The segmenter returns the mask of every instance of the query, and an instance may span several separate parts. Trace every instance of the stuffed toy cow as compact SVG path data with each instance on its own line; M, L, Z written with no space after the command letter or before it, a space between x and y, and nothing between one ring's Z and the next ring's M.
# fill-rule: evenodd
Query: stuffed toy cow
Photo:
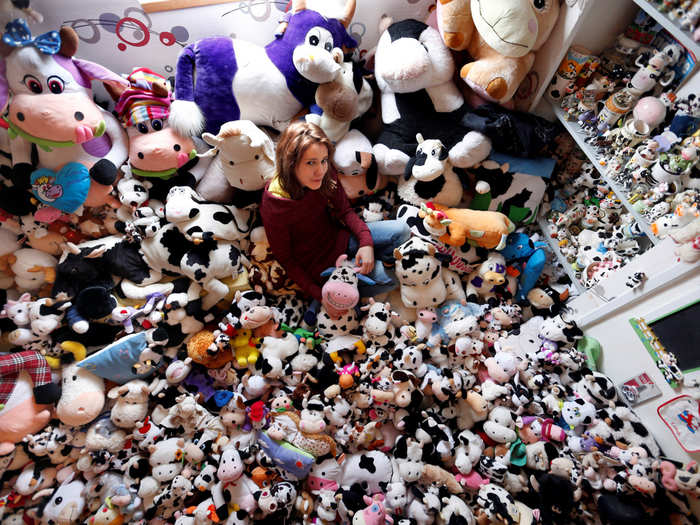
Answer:
M374 147L374 153L381 173L398 176L403 173L410 156L414 155L418 146L416 135L420 133L427 138L440 140L449 152L449 159L452 165L463 168L469 167L485 159L491 151L491 141L485 136L462 124L467 109L462 96L453 80L454 64L450 51L443 43L437 30L417 20L410 19L388 24L380 36L375 56L375 77L381 93L382 119L384 125ZM392 20L382 19L384 25Z
M175 100L172 108L171 124L184 135L195 135L204 130L216 134L225 122L243 119L250 120L257 124L270 126L282 131L302 108L314 104L317 86L333 80L340 71L344 46L352 49L358 44L346 33L355 9L355 0L347 0L344 16L339 19L328 19L317 12L307 9L305 0L293 0L291 17L281 34L264 48L246 41L224 37L205 38L187 46L181 53L177 62Z
M36 219L45 222L53 222L65 213L81 213L82 206L95 207L107 204L117 208L120 204L110 194L117 175L117 169L127 158L127 141L124 131L114 117L93 102L90 80L98 80L115 86L126 85L126 80L98 64L75 58L79 39L74 31L67 27L33 38L24 20L16 20L9 25L2 41L13 49L6 58L6 74L0 77L0 107L12 93L7 117L13 163L13 187L0 193L0 207L12 214L23 216L36 211L29 197L38 200L40 207L35 214ZM37 146L39 170L33 171L31 160L32 144Z

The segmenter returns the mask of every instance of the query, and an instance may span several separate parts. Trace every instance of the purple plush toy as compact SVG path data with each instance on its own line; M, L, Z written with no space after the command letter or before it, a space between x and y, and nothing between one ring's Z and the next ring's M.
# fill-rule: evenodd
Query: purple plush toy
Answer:
M220 37L205 38L187 46L181 53L177 63L175 99L171 107L169 124L185 136L198 135L203 129L216 135L224 122L242 119L252 120L255 124L271 126L281 131L301 109L314 103L316 89L319 84L332 81L339 72L343 56L343 47L352 48L358 44L346 31L355 11L355 0L347 0L344 16L340 19L327 19L317 12L306 9L306 0L294 0L291 15L285 30L273 41L264 47L242 40Z

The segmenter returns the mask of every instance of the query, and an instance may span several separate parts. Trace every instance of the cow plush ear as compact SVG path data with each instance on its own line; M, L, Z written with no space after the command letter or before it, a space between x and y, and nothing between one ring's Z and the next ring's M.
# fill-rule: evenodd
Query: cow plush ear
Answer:
M583 333L581 329L576 326L576 324L572 322L572 328L566 327L563 328L563 333L567 338L568 342L572 342L583 337Z
M322 272L321 272L320 276L322 277L326 277L330 276L333 272L335 268L331 267L332 268L328 268Z

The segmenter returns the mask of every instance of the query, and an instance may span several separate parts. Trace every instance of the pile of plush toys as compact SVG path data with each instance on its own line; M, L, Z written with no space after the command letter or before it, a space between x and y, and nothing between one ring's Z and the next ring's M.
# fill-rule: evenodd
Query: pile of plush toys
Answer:
M356 5L348 0L343 18L329 19L297 0L272 42L264 48L229 38L207 38L186 47L179 58L175 93L164 78L143 67L125 77L77 57L77 36L67 28L33 37L25 21L12 19L3 37L6 54L0 74L0 103L7 108L0 200L1 326L5 352L0 355L0 523L185 525L266 523L439 524L627 523L692 522L688 499L698 495L698 467L665 460L651 434L595 365L600 348L567 317L564 292L537 237L527 234L548 188L540 172L536 157L557 131L545 122L491 105L470 111L452 77L455 67L448 47L466 47L475 59L460 74L478 94L498 102L510 97L535 57L489 47L497 39L483 12L456 0L438 3L441 33L416 20L386 21L374 57L374 80L381 94L383 125L372 139L350 124L369 109L374 87L343 51L355 45L347 29ZM398 288L386 298L359 301L357 268L342 255L328 271L322 294L345 306L341 313L320 310L315 327L301 322L307 305L272 254L256 211L262 189L275 172L274 140L260 125L281 130L305 106L316 105L308 118L322 126L338 143L331 164L366 222L394 215L408 224L414 235L395 251ZM535 51L555 22L558 2L522 2L513 19L539 21L537 38L528 33L529 47ZM101 80L116 102L114 115L93 104L90 80Z
M577 119L586 135L586 141L596 149L598 166L586 165L576 179L589 189L586 193L570 200L575 205L555 211L564 212L565 217L554 216L552 220L570 223L574 217L588 211L583 205L592 200L601 207L609 189L595 168L602 168L606 176L649 226L652 233L659 239L670 235L678 245L676 252L679 260L692 263L700 259L700 180L696 166L700 147L697 135L700 112L700 104L696 94L690 94L682 99L669 90L677 78L675 67L683 61L685 51L677 44L665 44L659 48L647 46L625 34L618 36L615 45L605 50L600 57L587 56L582 65L566 58L568 75L563 76L561 68L549 92L549 97L558 102L568 118ZM605 219L602 245L615 244L620 240L626 248L634 248L644 229L627 217L614 224ZM568 256L577 260L581 254L572 252L580 244L570 238L564 243ZM562 189L565 196L571 198L574 188ZM584 276L583 283L590 283L590 276ZM612 241L604 242L612 231ZM614 194L608 196L615 202ZM610 216L610 207L605 213Z
M700 31L698 31L698 22L700 22L700 4L695 0L650 0L650 3L656 6L658 10L666 14L671 20L675 20L680 26L684 30L690 33L695 42L700 41Z

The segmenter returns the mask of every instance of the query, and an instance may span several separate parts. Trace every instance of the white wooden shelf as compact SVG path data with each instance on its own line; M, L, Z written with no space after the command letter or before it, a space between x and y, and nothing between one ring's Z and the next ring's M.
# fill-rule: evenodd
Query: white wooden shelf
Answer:
M633 0L635 3L653 18L662 26L690 52L696 57L700 57L700 45L694 41L689 32L681 28L679 22L671 19L663 13L658 10L653 4L646 0Z
M547 220L543 217L538 218L538 224L543 234L551 249L564 268L572 283L572 286L581 294L585 293L586 291L580 281L577 277L572 267L571 263L569 263L563 255L555 239L551 236L551 232Z
M660 242L652 232L649 224L629 202L626 197L626 192L617 185L608 177L605 169L600 163L594 150L585 140L585 134L578 124L566 119L564 111L556 104L550 102L554 113L588 158L600 173L602 178L614 192L627 210L634 218L654 246Z

